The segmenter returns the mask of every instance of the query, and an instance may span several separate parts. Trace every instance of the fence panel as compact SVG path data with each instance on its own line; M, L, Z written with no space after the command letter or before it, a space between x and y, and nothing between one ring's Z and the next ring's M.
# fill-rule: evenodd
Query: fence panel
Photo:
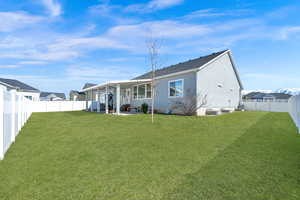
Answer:
M76 111L88 109L92 104L92 102L80 101L32 101L26 98L22 95L18 93L14 90L7 91L6 87L0 85L0 160L3 159L4 155L15 140L15 138L19 133L21 129L29 118L32 112L48 112L71 111Z
M0 86L0 159L3 159L5 153L6 153L10 146L15 140L16 136L26 122L29 117L30 117L31 113L30 107L27 105L30 105L31 101L21 95L17 94L15 90L7 91L5 87Z
M288 112L296 125L298 128L300 134L300 95L299 95L291 97L287 102L281 101L283 102L274 101L276 102L269 102L263 101L265 102L249 101L244 101L243 104L245 108L245 110L261 111L280 112Z
M300 132L300 95L296 95L298 96L294 96L290 98L289 103L289 112L292 118L299 130L299 134Z
M35 112L52 112L71 111L78 111L87 109L89 104L91 104L90 102L82 101L32 101L30 105L32 111Z
M258 111L262 111L279 112L289 112L289 103L287 102L264 102L248 101L244 101L243 103L245 110Z
M13 119L12 114L13 116L12 109L12 94L9 92L4 92L3 97L4 101L3 114L3 118L4 122L3 127L3 135L4 133L3 139L3 143L4 153L7 151L12 141L12 137L13 131L12 127L13 121L12 121Z

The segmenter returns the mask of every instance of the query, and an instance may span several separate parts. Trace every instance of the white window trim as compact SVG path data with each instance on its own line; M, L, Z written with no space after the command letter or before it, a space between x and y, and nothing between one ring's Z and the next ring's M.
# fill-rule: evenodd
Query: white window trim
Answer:
M184 97L184 79L178 79L176 80L169 80L168 83L168 98L180 98ZM177 81L182 81L182 95L180 96L170 96L170 83L172 82L176 82Z
M149 97L151 98L147 98L147 85L150 84L152 88L152 86L151 83L141 83L143 84L138 84L133 86L133 91L132 96L133 100L148 100L153 98ZM138 86L140 86L141 85L145 85L145 98L139 98L138 90ZM137 87L137 96L135 99L134 96L134 87ZM151 92L152 94L152 90L151 88Z

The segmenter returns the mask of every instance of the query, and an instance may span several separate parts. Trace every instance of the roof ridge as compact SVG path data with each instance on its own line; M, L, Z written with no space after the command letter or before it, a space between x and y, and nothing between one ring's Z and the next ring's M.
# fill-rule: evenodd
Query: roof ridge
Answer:
M180 71L184 71L189 69L193 69L194 68L199 67L207 63L216 57L230 50L228 49L212 53L207 55L198 57L199 58L190 59L186 61L175 64L161 68L155 70L156 75L158 76L175 73ZM151 74L151 70L147 72L134 78L133 79L133 80L138 79L145 79ZM168 72L169 69L170 71L173 67L173 72ZM186 66L187 64L191 64L190 66ZM199 62L194 64L193 63L193 62ZM163 73L159 75L158 75L159 73ZM177 70L174 68L178 68L178 69ZM180 69L179 68L183 68L181 69ZM211 57L213 58L210 58Z

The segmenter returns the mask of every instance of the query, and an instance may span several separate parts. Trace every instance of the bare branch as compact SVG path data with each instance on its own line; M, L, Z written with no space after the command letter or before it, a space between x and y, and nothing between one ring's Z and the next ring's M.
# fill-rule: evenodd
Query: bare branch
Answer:
M184 96L182 100L174 102L171 108L173 110L177 110L181 113L185 115L195 115L199 109L206 106L207 104L207 95L202 95L204 96L199 95L195 96L189 95L185 96Z
M147 39L146 41L146 45L148 50L148 54L151 68L151 101L151 110L152 124L154 121L154 110L155 92L155 73L156 69L160 68L160 53L159 51L162 46L162 42L158 38L154 38L152 33L150 30L150 35Z

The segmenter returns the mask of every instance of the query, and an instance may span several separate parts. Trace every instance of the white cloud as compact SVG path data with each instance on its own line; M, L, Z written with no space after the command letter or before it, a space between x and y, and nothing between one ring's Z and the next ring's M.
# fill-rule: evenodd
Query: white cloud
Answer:
M126 68L122 66L102 66L94 67L86 66L81 66L75 65L77 66L71 66L67 68L66 73L66 74L69 79L80 80L93 80L98 82L102 82L110 80L118 80L131 78L133 74L137 73L132 70L129 69L131 68Z
M41 0L41 2L45 7L48 11L51 16L54 16L52 17L58 16L62 14L62 9L60 4L55 0Z
M244 74L243 77L248 78L260 79L272 81L277 82L284 82L295 81L299 81L299 78L292 75L273 74L267 73L247 73L249 74Z
M286 38L292 34L296 34L300 31L300 27L271 27L266 24L263 19L253 18L221 21L212 21L205 23L186 21L183 17L173 20L147 21L140 23L122 25L116 25L108 29L103 33L95 35L95 25L93 24L87 27L85 32L81 29L72 33L60 33L41 31L37 35L25 33L20 36L20 34L11 34L0 38L0 58L9 58L38 61L38 62L45 61L49 62L54 61L69 61L75 58L87 55L92 51L104 49L129 51L128 52L141 55L146 53L146 40L149 36L157 38L162 38L164 42L164 49L161 51L174 54L191 53L191 49L198 52L231 48L233 44L239 41L247 39L276 39L276 37ZM213 9L199 11L197 14L217 15L230 14L229 10L219 14Z
M53 61L63 61L63 60L72 58L77 57L79 56L79 52L75 51L68 50L56 51L43 50L35 49L29 50L19 49L21 50L16 50L8 52L0 52L0 58L22 59L32 59L36 60Z
M124 49L129 48L125 45L123 45L117 41L107 38L100 36L98 37L85 37L65 38L57 40L55 43L48 45L48 49L54 52L58 50L63 50L74 49L72 50L85 49L105 48L112 49Z
M194 11L188 14L183 17L185 19L191 19L213 17L231 16L240 16L248 14L253 13L253 11L248 9L242 9L230 10L220 11L210 8L212 9L205 9Z
M279 39L285 40L289 38L289 36L298 34L299 37L300 35L300 26L289 26L291 27L286 27L282 28L279 34L280 34L280 35Z
M43 19L42 17L30 15L25 12L17 11L19 12L0 12L0 32L9 32L25 27L29 25L35 24L42 21Z
M170 7L181 4L182 2L183 4L183 0L153 0L148 3L148 7L151 9L156 10L164 9Z
M275 10L268 13L267 13L266 17L273 19L279 20L277 19L283 19L294 14L298 15L300 8L299 6L291 5L293 6L290 5L286 6L285 6Z
M178 5L183 3L184 0L152 0L146 4L134 4L130 5L125 8L125 11L130 12L139 12L144 13L151 12L164 9Z
M217 24L213 23L204 25L175 20L163 20L161 21L151 21L128 25L117 25L109 29L104 33L97 36L90 37L83 34L62 34L58 35L48 34L48 39L44 41L44 37L28 37L30 38L10 37L5 38L0 42L0 46L7 48L0 52L0 58L12 58L45 61L63 61L82 56L92 51L102 49L106 49L123 50L139 54L144 54L146 50L146 39L150 36L156 38L162 38L165 42L165 49L171 52L177 50L181 52L187 48L190 52L190 48L201 49L209 47L217 49L238 40L252 37L253 32L249 33L248 26L253 27L257 27L257 22L249 20L239 20L224 22ZM248 34L244 34L240 33L241 30Z
M120 9L122 7L114 5L110 5L107 3L103 4L101 4L94 6L90 7L89 10L91 13L96 14L102 16L108 16L112 15L112 11L116 9Z
M16 65L0 65L0 69L10 69L17 68L20 66Z
M48 63L44 61L40 61L30 60L28 61L21 61L17 63L20 65L43 65Z
M123 13L123 7L118 5L110 5L109 2L105 2L102 4L97 5L89 7L89 11L93 16L98 17L100 17L99 16L106 19L106 20L110 20L117 23L118 24L130 24L138 22L139 20L135 18L131 17L126 17Z
M144 39L149 35L149 32L151 32L151 36L155 37L176 38L183 37L198 36L206 34L212 30L208 26L202 25L182 23L183 22L168 20L163 21L153 21L132 25L122 25L116 26L108 30L108 35L111 37L124 37L132 39L134 38L141 37Z

